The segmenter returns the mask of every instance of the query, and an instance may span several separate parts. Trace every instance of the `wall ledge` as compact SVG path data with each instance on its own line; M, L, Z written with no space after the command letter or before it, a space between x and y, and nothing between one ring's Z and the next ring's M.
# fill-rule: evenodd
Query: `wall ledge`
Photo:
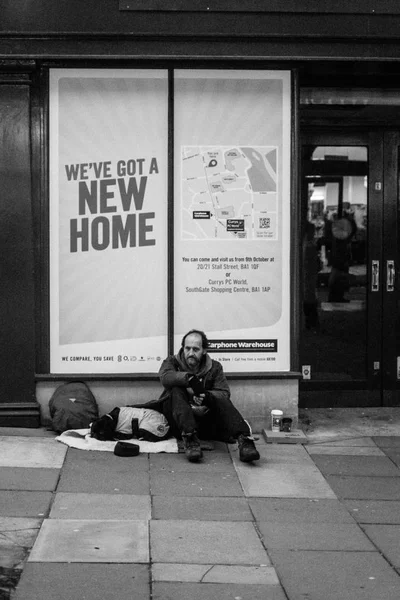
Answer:
M28 402L24 403L0 403L0 426L3 427L34 428L40 427L40 405L36 402Z
M111 381L120 382L143 381L158 382L159 378L157 374L151 373L141 373L139 374L50 374L36 374L35 377L36 382L58 382L83 380L86 381ZM226 378L232 381L237 380L246 380L250 381L255 380L297 379L298 380L302 378L302 374L296 371L282 372L268 372L246 373L247 372L232 373L225 371Z

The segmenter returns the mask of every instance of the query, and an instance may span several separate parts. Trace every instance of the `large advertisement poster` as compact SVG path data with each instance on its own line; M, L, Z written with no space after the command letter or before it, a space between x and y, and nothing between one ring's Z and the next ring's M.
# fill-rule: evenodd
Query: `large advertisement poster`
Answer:
M165 70L127 70L55 69L50 71L50 327L51 334L50 367L52 373L119 373L156 372L167 352L167 201L168 78Z
M227 372L290 371L290 204L291 90L290 71L200 71L176 71L174 88L175 108L174 146L175 150L175 342L178 347L182 335L193 327L205 330L210 340L210 353L222 362Z

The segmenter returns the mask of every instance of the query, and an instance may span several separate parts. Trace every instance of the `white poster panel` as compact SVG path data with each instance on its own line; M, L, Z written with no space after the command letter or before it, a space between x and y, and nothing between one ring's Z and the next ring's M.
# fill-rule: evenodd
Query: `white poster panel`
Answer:
M168 76L165 70L52 69L50 73L50 360L52 373L117 373L157 372L167 350L167 204Z
M210 353L222 363L228 372L290 371L290 212L291 80L289 71L258 71L184 70L175 72L174 138L175 158L175 343L178 347L183 334L192 328L204 329L210 340Z

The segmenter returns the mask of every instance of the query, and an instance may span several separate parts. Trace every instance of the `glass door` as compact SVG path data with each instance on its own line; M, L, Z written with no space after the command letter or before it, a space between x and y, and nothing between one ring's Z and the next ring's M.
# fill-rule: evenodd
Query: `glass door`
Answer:
M399 319L398 292L396 284L398 213L398 187L399 176L397 134L378 134L343 136L334 134L307 136L304 140L302 149L301 248L300 274L301 288L300 366L302 373L300 385L300 406L358 406L395 404L399 379Z

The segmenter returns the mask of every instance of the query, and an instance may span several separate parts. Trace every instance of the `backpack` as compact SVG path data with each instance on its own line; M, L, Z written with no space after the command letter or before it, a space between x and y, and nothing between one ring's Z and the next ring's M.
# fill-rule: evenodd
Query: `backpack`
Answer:
M91 422L98 417L98 407L94 396L88 386L82 381L70 381L59 386L54 392L49 401L49 410L53 429L58 433L62 433L66 430L88 428Z

